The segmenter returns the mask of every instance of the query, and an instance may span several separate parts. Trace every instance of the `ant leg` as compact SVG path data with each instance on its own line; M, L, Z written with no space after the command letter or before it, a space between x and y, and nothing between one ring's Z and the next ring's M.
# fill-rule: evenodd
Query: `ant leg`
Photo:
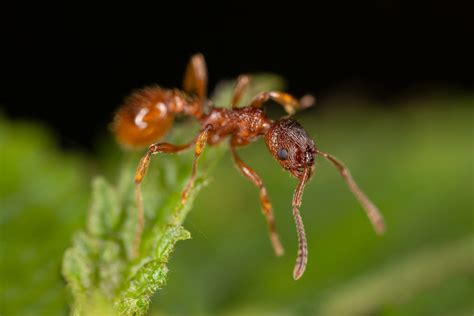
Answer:
M236 153L235 143L231 141L231 153L234 161L237 167L245 177L246 177L259 188L260 202L261 202L263 214L265 215L267 222L271 241L276 255L281 257L284 253L284 249L280 242L276 227L271 203L270 202L267 191L261 179L254 170L244 163Z
M139 253L139 249L144 226L144 216L142 199L141 190L141 183L146 173L151 159L151 155L159 153L177 153L181 151L186 150L194 144L194 140L188 144L180 145L175 145L167 143L158 143L150 145L148 150L141 160L137 168L135 175L135 194L137 210L137 221L134 241L133 248L133 256L137 257Z
M182 193L181 198L182 204L185 204L187 200L189 191L192 187L194 183L196 177L197 167L197 163L200 156L207 142L209 134L213 127L211 124L207 124L205 127L198 135L195 142L195 154L193 162L192 172L191 176Z
M189 93L194 93L198 98L202 108L202 106L207 98L207 81L208 79L206 63L204 58L202 54L196 54L191 57L186 69L184 78L183 83L184 90Z
M377 234L384 234L385 226L383 217L376 206L373 203L363 192L358 186L352 177L350 173L348 168L341 162L337 159L329 154L323 152L317 149L317 153L319 154L329 161L337 168L341 175L344 179L352 192L363 207Z
M238 107L238 104L245 90L250 82L250 77L246 75L240 75L237 80L236 86L235 86L232 99L231 102L231 106L233 109Z
M306 101L302 103L295 98L289 94L283 92L273 91L268 92L263 92L259 94L251 101L249 106L258 108L262 108L263 104L271 99L284 107L285 111L289 114L294 114L298 110L300 110L311 106L315 103L306 102Z

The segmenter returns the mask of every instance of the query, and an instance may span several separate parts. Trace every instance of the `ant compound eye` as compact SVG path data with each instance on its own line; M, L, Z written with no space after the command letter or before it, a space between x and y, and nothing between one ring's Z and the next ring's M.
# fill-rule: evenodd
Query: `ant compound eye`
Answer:
M282 160L287 160L288 158L288 151L286 149L282 148L279 148L277 154L279 159Z

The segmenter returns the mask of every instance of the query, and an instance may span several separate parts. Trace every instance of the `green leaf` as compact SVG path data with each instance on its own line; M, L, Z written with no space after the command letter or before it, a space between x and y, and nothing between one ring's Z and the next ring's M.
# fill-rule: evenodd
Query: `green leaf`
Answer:
M181 226L192 205L195 195L206 183L205 177L201 176L197 179L186 204L181 203L181 189L188 178L177 173L179 186L172 194L163 194L161 204L156 200L148 197L162 194L158 191L152 195L144 194L144 205L157 207L156 212L168 215L166 216L156 216L155 220L147 219L147 227L144 234L139 258L132 258L131 249L136 227L136 213L134 185L128 185L118 191L100 177L93 181L92 201L88 218L86 231L77 233L73 241L73 246L67 250L64 256L62 273L67 281L73 295L74 301L73 314L81 314L95 309L94 305L103 306L104 302L114 302L118 312L125 315L136 314L143 315L147 310L151 296L166 283L168 269L166 265L177 241L190 239L190 233ZM148 175L152 177L157 170L169 169L169 165L181 163L175 159L162 160L164 167L158 167ZM129 170L121 173L133 184L133 177L128 177L136 169L128 163L123 167ZM144 181L145 193L149 192L148 181ZM122 210L126 211L122 221ZM122 192L120 197L116 192ZM185 173L189 177L189 171Z
M114 189L102 177L98 177L93 182L92 186L93 198L92 196L93 201L88 218L87 229L90 234L98 236L104 236L113 232L119 223L121 211L117 195Z
M180 226L169 226L157 234L156 242L154 245L155 250L153 253L154 260L144 263L127 283L127 287L121 293L119 299L116 303L121 314L128 315L133 314L142 315L146 313L152 295L159 289L163 287L166 282L168 271L166 264L173 249L177 241L189 239L191 234Z
M94 257L97 252L96 246L94 245L95 240L83 232L80 232L75 235L72 247L66 250L63 260L62 273L67 281L72 293L74 301L73 309L77 314L81 311L85 302L94 289L96 281L95 280L95 268Z
M128 286L116 304L120 313L124 315L144 315L148 309L150 299L154 292L163 287L166 281L166 277L168 272L168 269L164 263L156 260L153 260L146 263L140 268L129 282Z

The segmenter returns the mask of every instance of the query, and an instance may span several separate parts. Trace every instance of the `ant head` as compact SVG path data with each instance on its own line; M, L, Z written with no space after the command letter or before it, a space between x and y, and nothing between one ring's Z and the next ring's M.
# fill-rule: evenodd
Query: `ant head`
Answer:
M314 142L308 135L301 125L289 118L285 118L273 123L265 136L265 141L270 151L284 169L288 170L299 182L294 194L292 203L294 216L297 229L299 245L297 259L293 274L294 279L299 279L304 272L307 260L307 246L303 223L299 210L305 185L311 177L314 171L314 157L317 151Z
M288 118L284 118L275 122L274 122L265 136L265 143L272 154L284 169L289 171L296 179L302 180L307 168L309 172L306 175L305 183L311 176L314 169L314 157L316 152L316 148L314 142L299 123L294 120Z

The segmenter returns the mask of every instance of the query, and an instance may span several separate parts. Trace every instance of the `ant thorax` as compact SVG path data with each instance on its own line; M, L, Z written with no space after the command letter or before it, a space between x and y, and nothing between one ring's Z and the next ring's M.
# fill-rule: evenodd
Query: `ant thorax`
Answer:
M235 109L221 108L214 108L210 109L209 113L201 119L201 126L203 127L209 124L213 126L213 129L210 133L208 144L212 145L217 144L223 140L227 136L232 135L234 144L241 146L253 141L260 136L264 135L271 128L271 121L266 115L262 109L249 107L244 107Z

